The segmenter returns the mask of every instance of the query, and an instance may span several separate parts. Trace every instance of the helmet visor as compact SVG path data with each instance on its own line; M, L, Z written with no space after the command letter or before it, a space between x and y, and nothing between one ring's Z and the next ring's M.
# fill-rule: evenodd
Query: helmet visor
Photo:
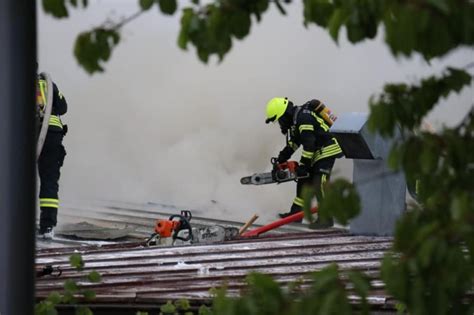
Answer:
M276 120L277 115L276 117L276 115L270 118L267 118L265 121L266 125L267 124L271 122L274 123Z

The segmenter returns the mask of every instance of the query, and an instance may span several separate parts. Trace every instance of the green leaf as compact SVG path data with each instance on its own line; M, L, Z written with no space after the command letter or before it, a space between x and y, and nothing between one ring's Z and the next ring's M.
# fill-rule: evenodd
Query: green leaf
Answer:
M236 38L241 39L242 39L249 34L251 23L250 15L246 12L239 10L237 10L231 15L229 21L230 25L230 29L232 33Z
M222 61L225 54L231 49L232 45L232 43L230 35L228 36L226 36L218 45L217 53L219 57L219 61L221 62Z
M207 63L208 61L209 56L209 52L207 50L200 48L198 48L198 51L197 51L199 59L204 63Z
M362 297L366 297L368 294L371 287L370 282L367 276L359 271L352 271L348 273L348 278L350 279L354 286L354 290L356 291L358 295Z
M79 288L78 287L77 283L73 280L69 279L67 279L64 284L64 287L66 291L73 294L77 292Z
M451 214L451 217L455 220L460 221L469 216L470 210L472 210L472 204L473 206L472 200L469 200L469 197L467 193L463 193L463 194L453 196L451 200L450 210Z
M360 303L362 307L362 314L369 314L369 306L367 301L367 297L371 288L370 280L365 274L359 271L350 271L347 276L354 286L354 290L361 299Z
M403 303L397 302L395 305L395 309L397 310L397 314L403 315L401 314L406 314L406 305Z
M110 30L101 28L97 28L87 32L81 33L76 40L74 51L77 60L80 64L88 73L92 74L96 72L103 72L104 70L100 63L106 61L110 58L113 47L119 43L120 37L116 30Z
M340 178L330 182L326 185L324 198L317 203L319 203L318 214L324 219L331 216L335 218L337 222L344 225L348 224L348 221L358 215L360 211L360 199L354 185L346 180L341 178Z
M256 5L255 3L256 12L254 13L262 13L266 11L268 9L269 5L269 1L265 0L256 0Z
M191 22L195 16L194 12L191 8L187 8L183 10L183 14L181 18L181 29L178 38L178 45L181 49L186 50L187 48L187 44L189 40L189 38L188 34L190 33L191 29Z
M202 22L197 14L192 14L191 19L189 25L189 33L197 33L199 32L201 28Z
M390 252L385 254L382 264L381 271L381 275L384 282L387 286L387 291L395 295L397 299L401 300L405 300L409 292L408 289L410 285L409 282L409 276L407 273L406 266L400 264L398 257Z
M329 290L324 296L324 297L321 302L320 314L333 314L340 313L337 309L340 304L340 294L341 293L336 290Z
M366 34L363 28L355 22L351 21L347 22L350 24L346 25L347 31L347 36L350 42L352 43L356 43L364 39ZM354 23L352 24L349 23Z
M43 9L45 13L49 13L50 14L56 18L65 18L69 16L67 7L66 3L69 3L72 7L77 8L79 5L78 0L42 0ZM82 0L82 6L85 8L88 4L87 0Z
M312 22L322 27L327 27L330 17L332 17L335 7L332 0L320 0L316 1L308 0L304 0L304 23L306 24Z
M446 82L448 93L452 91L459 92L466 86L470 85L472 81L472 77L469 73L464 70L451 67L447 67L447 74L441 79L446 81ZM447 96L447 92L446 94L443 96Z
M467 85L469 85L472 79L470 75L463 70L448 68L440 78L433 76L424 79L418 84L411 86L404 84L388 84L384 86L384 92L376 98L372 96L369 101L371 112L368 123L370 131L376 131L385 136L392 136L395 129L400 128L405 129L410 132L421 124L422 119L437 103L441 97L446 97L453 92L458 92Z
M76 309L75 314L76 315L93 315L92 311L87 307L83 306L80 306Z
M428 143L421 150L420 155L421 169L423 173L428 174L432 172L434 172L437 167L439 158L439 152L436 147L433 146Z
M160 307L160 311L164 314L174 314L176 312L176 308L174 304L170 301L168 301L168 302Z
M96 294L95 291L89 290L85 290L81 292L83 293L82 294L87 301L93 300L96 298Z
M47 300L49 301L54 305L58 304L60 303L62 298L60 294L57 292L51 292L48 296Z
M450 13L450 9L448 3L447 4L446 0L428 0L427 2L429 3L438 9L438 10L444 14L448 14Z
M68 17L68 12L65 3L66 0L42 0L43 8L45 12L50 14L57 18L63 18Z
M70 265L75 268L79 270L82 270L84 266L84 262L81 255L76 253L74 253L69 257Z
M46 300L45 300L35 305L35 315L58 315L58 313L56 309L55 310L55 305L53 305L50 301Z
M321 292L326 290L330 288L336 283L338 282L338 266L334 263L333 263L328 266L318 271L313 274L314 280L313 288L318 292Z
M68 304L72 304L77 302L77 300L75 296L73 295L76 293L69 291L65 291L62 298L63 303Z
M212 315L212 312L210 308L205 305L201 305L199 308L198 313L198 315Z
M139 3L142 10L149 10L152 6L154 4L155 0L139 0Z
M414 232L416 231L416 226L418 221L419 213L414 212L412 213L408 213L404 215L402 219L397 222L395 230L395 234L400 236L395 239L394 245L394 250L401 251L403 252L408 251L412 248L414 236Z
M282 291L278 283L270 276L258 273L250 273L246 279L249 286L249 300L246 308L254 309L254 312L262 313L264 311L268 314L277 314L285 302Z
M177 9L177 1L175 0L158 0L159 6L162 13L169 15L173 15Z
M438 246L437 241L436 239L426 239L421 246L421 247L418 251L418 252L419 259L421 266L426 267L430 264L436 251L436 247Z
M397 171L399 168L400 163L401 159L402 152L401 147L393 146L389 154L389 156L387 162L389 168L395 171Z
M336 9L333 13L328 23L328 26L329 32L334 41L338 42L339 29L344 22L345 17L346 17L342 9Z
M181 310L185 311L190 309L191 307L190 302L186 299L180 299L176 301L174 303L177 309L177 310Z
M87 277L90 282L97 283L101 281L101 276L98 272L94 271L90 272L87 276Z
M149 315L149 313L147 312L138 311L137 310L136 315Z

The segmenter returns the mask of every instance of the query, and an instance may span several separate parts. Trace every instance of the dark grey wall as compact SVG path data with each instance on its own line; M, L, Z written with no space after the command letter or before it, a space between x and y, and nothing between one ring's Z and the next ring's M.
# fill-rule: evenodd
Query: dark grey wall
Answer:
M343 113L335 123L330 130L337 138L347 158L354 159L353 176L353 181L359 194L361 205L361 213L350 222L350 232L359 235L393 235L397 220L405 210L406 188L406 181L403 172L395 172L388 167L387 161L394 139L401 137L398 131L393 138L384 138L377 134L370 133L367 126L368 115L364 113Z
M34 86L36 51L36 33L35 1L27 0L1 0L0 5L0 106L1 110L0 117L0 315L26 315L33 314L34 298L34 279L35 189L34 126Z

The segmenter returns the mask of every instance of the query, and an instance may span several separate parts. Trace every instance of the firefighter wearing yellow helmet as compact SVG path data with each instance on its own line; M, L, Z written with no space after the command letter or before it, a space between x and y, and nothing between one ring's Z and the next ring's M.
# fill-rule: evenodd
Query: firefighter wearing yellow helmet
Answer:
M328 130L336 118L326 106L318 100L313 99L300 106L296 106L285 97L274 97L267 103L266 110L266 123L278 123L282 133L287 137L286 145L279 153L277 159L278 163L286 162L301 145L302 147L302 152L297 171L298 178L296 196L289 212L278 214L282 218L298 212L302 210L304 201L302 197L303 187L311 185L316 189L316 195L318 200L324 197L324 187L330 176L336 158L342 157L343 153L336 139L329 134ZM316 228L325 228L333 225L333 219L323 222L318 218L316 223L312 225Z

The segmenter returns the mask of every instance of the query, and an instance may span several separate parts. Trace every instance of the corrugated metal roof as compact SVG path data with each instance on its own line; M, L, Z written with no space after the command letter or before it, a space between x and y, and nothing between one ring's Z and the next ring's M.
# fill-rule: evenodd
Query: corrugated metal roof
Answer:
M123 307L134 309L155 309L169 300L185 298L197 305L207 302L211 299L210 289L226 284L230 294L237 294L244 286L246 276L251 270L268 274L283 285L298 280L304 279L307 274L323 268L334 261L342 269L354 268L363 271L371 277L374 289L368 300L374 308L393 309L394 303L383 291L383 285L379 278L381 259L384 253L391 245L391 238L385 237L350 236L345 230L330 229L321 231L264 235L255 239L240 239L218 244L165 247L145 247L137 242L97 246L93 245L38 249L37 254L37 270L49 265L60 268L64 273L59 277L46 276L38 279L36 284L37 298L43 298L53 291L61 291L65 280L74 279L83 287L93 290L98 294L93 306L111 309L119 309ZM80 252L85 262L85 269L79 272L70 267L68 259L71 254ZM102 282L95 284L82 280L84 276L92 270L98 271L102 276Z
M109 228L133 228L134 232L129 236L140 238L148 237L153 230L156 219L163 219L167 218L171 215L179 214L181 210L189 208L178 208L171 205L156 203L131 203L107 201L75 202L69 202L63 203L58 215L58 221L61 223L76 223L84 221ZM191 222L194 227L213 225L221 225L237 227L241 227L244 223L214 218L209 218L209 214L203 211L192 209L193 218ZM287 232L308 231L307 226L302 224L294 224L280 227L277 232ZM261 226L258 222L251 227L256 227Z

